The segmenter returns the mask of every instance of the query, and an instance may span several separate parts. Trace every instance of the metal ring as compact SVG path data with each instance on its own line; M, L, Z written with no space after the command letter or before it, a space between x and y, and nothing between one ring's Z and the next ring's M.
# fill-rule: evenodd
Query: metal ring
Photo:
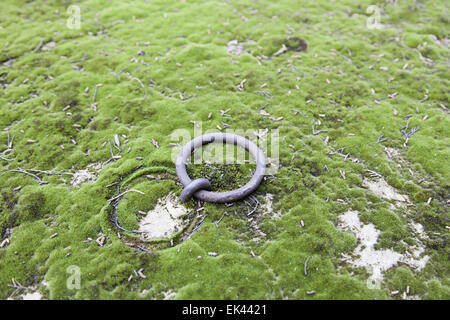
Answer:
M264 177L266 164L264 153L252 142L238 135L227 133L209 133L193 139L183 147L178 155L176 162L176 173L184 188L181 199L182 203L188 200L192 195L197 199L209 202L220 203L230 203L241 199L247 196L257 188ZM249 182L240 188L235 190L224 192L214 192L202 190L207 185L204 179L199 179L192 181L189 177L186 170L186 162L195 149L213 142L219 142L237 145L247 150L253 157L256 163L256 169L252 177Z

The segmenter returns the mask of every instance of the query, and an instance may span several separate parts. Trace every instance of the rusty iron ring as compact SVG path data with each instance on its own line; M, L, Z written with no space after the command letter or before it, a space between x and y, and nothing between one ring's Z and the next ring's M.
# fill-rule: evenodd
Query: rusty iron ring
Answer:
M241 199L247 196L255 190L259 185L264 177L266 164L264 153L252 142L238 135L227 133L209 133L195 138L189 142L183 147L178 155L176 162L176 173L184 188L180 198L181 202L186 202L193 196L200 200L217 203L230 203ZM207 190L211 189L211 183L206 179L197 179L193 181L189 178L186 168L186 162L194 150L204 145L213 142L219 142L237 145L247 150L253 157L256 163L256 168L254 173L249 182L240 188L235 190L224 192L212 192Z

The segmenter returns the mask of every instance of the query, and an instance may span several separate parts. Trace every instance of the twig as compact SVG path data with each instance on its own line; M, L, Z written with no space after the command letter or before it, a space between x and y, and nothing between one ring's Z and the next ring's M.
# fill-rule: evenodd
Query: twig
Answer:
M249 216L254 213L257 209L260 203L259 202L259 201L251 196L249 196L249 199L252 200L253 203L255 203L255 207L252 209L253 210L246 215Z
M108 202L111 202L119 198L127 193L132 192L136 192L142 195L146 194L145 193L138 190L131 189L129 190L128 190L108 200Z
M420 127L420 125L418 125L414 127L408 132L404 132L403 135L404 139L405 137L405 140L409 139L412 135L419 131Z
M364 171L368 172L371 177L374 177L381 178L381 175L374 171L367 169Z
M137 249L144 252L148 253L152 253L152 251L145 249L143 245L141 246L137 246Z
M14 170L10 170L3 172L0 176L1 176L9 172L16 172L23 173L32 177L36 179L40 184L44 184L47 183L47 182L40 179L39 177L20 168L17 169L19 170L12 169Z
M315 126L313 123L312 127L312 131L313 135L316 135L322 132L326 132L329 130L317 130L316 132L315 127Z
M192 232L188 234L181 238L181 242L182 241L189 239L192 234L194 234L203 223L207 216L206 214L201 221L195 226Z
M308 261L314 256L309 256L305 262L304 266L304 270L305 276L308 276L307 267L307 265Z
M371 69L372 70L374 66L380 62L380 60L378 59L374 62L376 63L373 63L370 67L369 65L369 69Z
M283 53L288 50L285 44L282 44L282 48L281 48L276 52L272 55L274 56L277 56Z
M263 91L254 91L254 93L261 94L259 95L265 96L269 98L273 98L273 97L269 92Z
M43 43L43 39L41 39L37 47L36 46L34 50L33 48L33 52L36 52L42 47Z
M247 80L245 79L244 79L239 83L240 84L236 86L239 91L241 91L245 89L244 85Z
M289 109L294 112L294 115L296 115L300 114L305 117L308 118L307 114L299 110L293 109Z
M10 136L9 132L7 133L8 137L8 143L7 145L8 149L12 149L12 145L15 137L14 135L10 140Z
M110 149L111 157L114 158L115 156L112 150L112 148L111 143L109 137L108 140Z
M95 85L95 89L92 101L94 104L95 102L98 89L98 85Z
M8 159L4 158L1 156L0 155L0 159L6 161L14 161L12 159Z
M110 220L119 230L132 233L141 234L145 232L141 231L133 230L128 230L124 228L119 224L118 219L116 212L119 201L114 202L116 203L110 203L110 204L113 208L113 212L110 216ZM119 185L118 187L118 193L119 191Z
M13 278L11 280L13 284L11 285L8 284L7 286L15 289L9 297L10 298L14 296L18 291L23 290L28 290L28 288L23 286L17 281Z
M119 223L117 219L117 216L115 219L111 217L110 220L111 221L114 223L117 228L121 230L127 232L140 234L145 232L142 231L130 230L128 230L122 227Z
M220 222L221 222L225 215L228 216L228 213L225 211L224 211L221 217L218 221L215 222L217 226Z
M145 87L140 79L133 77L131 77L132 82L133 80L137 81L144 90L145 91L144 100L147 96L147 91L146 87Z
M71 63L75 63L83 61L88 59L88 57L86 56L84 56L79 59L73 60L68 62Z
M267 179L271 179L271 182L275 180L282 180L284 179L289 180L292 178L288 177L277 177L272 174L270 175L266 178L265 177L265 181Z
M22 286L20 283L13 278L11 279L13 280L11 280L13 284L14 285L8 285L8 287L11 287L17 289L27 289L27 287Z
M304 149L301 149L294 151L293 155L291 159L291 161L293 161L297 153L304 151L306 150Z
M383 138L384 136L384 134L380 134L378 137L377 141L374 143L368 145L375 145L379 143L383 142L387 140L387 138Z
M354 63L351 61L353 60L344 55L342 55L344 59L348 61L350 63Z
M50 175L75 175L72 173L63 172L55 171L45 171L33 169L26 169L29 171L39 173Z
M117 181L111 184L106 186L106 188L108 188L115 185L119 184L121 181Z

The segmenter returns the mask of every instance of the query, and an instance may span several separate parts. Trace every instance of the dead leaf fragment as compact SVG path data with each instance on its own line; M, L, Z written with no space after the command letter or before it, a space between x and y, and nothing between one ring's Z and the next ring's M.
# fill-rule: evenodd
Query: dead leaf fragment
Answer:
M103 247L105 239L105 235L103 235L101 236L96 239L96 243L101 247Z

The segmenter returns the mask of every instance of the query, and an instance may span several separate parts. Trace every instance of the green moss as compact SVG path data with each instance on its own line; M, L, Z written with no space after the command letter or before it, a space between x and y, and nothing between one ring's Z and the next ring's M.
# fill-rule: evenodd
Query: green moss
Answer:
M153 209L156 204L158 199L163 197L169 193L174 187L174 182L165 182L145 181L143 182L134 184L132 188L144 193L144 195L137 193L129 193L119 204L117 208L118 218L118 222L125 228L131 230L136 230L138 226L139 212L140 211L148 212L149 210Z
M205 178L210 181L213 191L228 191L239 188L246 184L251 179L250 172L254 171L255 165L220 164L215 164L213 165L188 165L187 170L188 174L191 178L193 180L200 178Z
M18 205L15 207L16 211L15 215L17 217L14 222L14 225L20 224L27 221L37 220L37 219L45 217L48 212L45 205L46 199L45 194L41 191L36 191L38 192L29 193L19 199Z
M428 282L428 293L426 297L428 299L444 300L448 300L450 296L450 289L448 285L442 285L438 280L434 279Z
M390 281L391 282L392 290L397 290L401 292L405 292L409 291L408 295L421 295L425 292L426 288L425 284L417 278L409 268L401 267L396 269L396 270Z
M191 2L176 1L112 0L107 5L89 0L78 1L82 16L80 29L66 28L68 1L23 1L3 0L0 4L0 156L11 161L0 159L0 241L9 240L0 251L0 298L7 298L14 290L7 286L14 279L27 286L37 286L49 299L162 299L169 290L177 293L176 299L390 299L390 291L410 289L411 294L426 299L449 299L448 228L449 171L448 50L443 43L448 36L448 1L380 3L382 29L367 29L369 1L305 2L295 5L288 1L240 1L218 5L215 1ZM249 217L249 199L230 206L202 203L204 222L188 240L158 244L143 243L127 232L120 232L111 221L113 209L107 200L132 187L146 194L128 192L117 206L118 223L129 229L137 228L139 210L149 210L171 191L179 195L182 189L175 175L173 158L179 151L168 144L186 142L172 137L174 130L185 129L192 134L201 121L203 131L218 131L217 127L248 130L279 129L279 171L267 176L254 195L262 205ZM349 210L358 210L363 223L373 223L380 232L376 248L390 248L403 254L419 240L410 223L422 223L426 235L420 239L430 260L420 273L403 265L388 269L380 289L369 289L366 284L370 273L365 268L355 269L341 260L343 254L351 256L357 244L351 233L339 231L339 215ZM214 191L227 191L246 184L255 165L189 164L190 178L208 177ZM413 205L402 208L362 188L362 180L370 175L369 169L381 175L392 186L409 197ZM71 174L95 163L106 163L96 181L71 187ZM70 289L66 286L69 266L81 267L81 289ZM226 45L236 38L245 48L241 55L229 55ZM266 194L272 194L272 212L264 212ZM189 233L201 221L192 214L189 218ZM395 149L400 156L388 158L384 147ZM35 172L42 184L34 177L14 170L19 168ZM185 206L196 213L197 203L190 200ZM147 278L137 277L134 272L141 269ZM105 235L103 247L94 241ZM145 244L152 254L136 248ZM303 269L308 257L308 276ZM121 146L113 145L117 134ZM244 88L236 87L245 79Z

